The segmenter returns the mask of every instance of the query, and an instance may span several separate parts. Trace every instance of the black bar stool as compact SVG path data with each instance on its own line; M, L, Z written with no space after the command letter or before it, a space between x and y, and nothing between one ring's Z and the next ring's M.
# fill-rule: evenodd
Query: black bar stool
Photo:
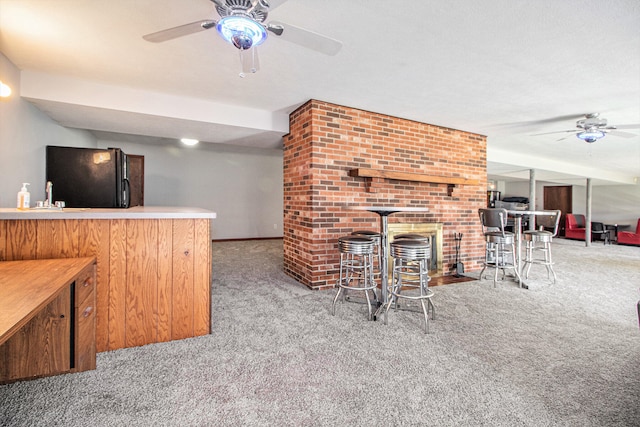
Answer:
M378 301L375 291L377 286L374 280L373 270L374 240L364 236L351 235L342 237L338 239L338 248L340 252L340 269L339 278L337 284L338 290L333 300L332 309L332 314L335 315L335 304L342 293L343 299L348 291L359 291L364 292L368 309L368 316L369 320L373 320L373 314L370 293L373 293L373 300Z
M424 241L406 238L393 240L390 246L390 251L392 259L392 285L389 300L385 308L384 324L387 324L389 310L392 304L398 309L398 299L406 299L420 302L425 321L423 326L426 334L429 330L429 311L431 311L432 320L435 319L435 308L431 300L433 293L428 286L430 279L428 275L429 267L428 263L431 257L431 248L429 243ZM411 293L402 293L403 290L419 289L419 294Z

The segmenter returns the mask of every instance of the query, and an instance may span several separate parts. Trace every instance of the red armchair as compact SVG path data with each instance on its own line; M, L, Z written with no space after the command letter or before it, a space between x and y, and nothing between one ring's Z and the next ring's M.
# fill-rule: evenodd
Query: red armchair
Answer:
M617 240L619 244L640 245L640 219L639 217L635 232L625 231L619 231L617 236Z
M565 237L572 239L585 240L585 219L584 215L580 214L570 214L566 214L565 227Z

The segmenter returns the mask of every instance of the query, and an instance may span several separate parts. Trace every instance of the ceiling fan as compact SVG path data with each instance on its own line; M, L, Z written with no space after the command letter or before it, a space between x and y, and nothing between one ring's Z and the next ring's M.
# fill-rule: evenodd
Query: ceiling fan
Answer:
M576 121L576 129L550 132L536 134L533 136L560 133L574 133L580 139L588 143L592 143L604 137L607 133L611 133L612 135L629 138L637 135L631 133L619 131L618 129L636 129L640 128L640 124L634 124L613 126L609 125L606 118L601 118L599 113L590 113L584 115L584 118ZM567 138L567 137L559 139L562 140Z
M242 70L239 76L243 77L248 72L255 73L259 68L256 48L267 39L267 31L282 39L330 56L337 54L343 44L339 41L289 24L273 21L265 23L270 11L281 5L287 0L210 0L214 5L220 19L207 19L186 24L144 35L143 39L150 42L159 43L209 29L215 28L220 36L239 50ZM250 55L244 55L244 51L250 51Z

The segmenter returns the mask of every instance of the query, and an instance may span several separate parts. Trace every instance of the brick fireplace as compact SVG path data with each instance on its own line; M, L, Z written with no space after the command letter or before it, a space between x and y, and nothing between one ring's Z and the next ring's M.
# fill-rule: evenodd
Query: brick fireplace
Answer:
M395 236L408 233L413 233L428 237L431 248L431 256L429 262L429 276L436 276L444 274L443 265L443 242L442 223L429 223L391 223L388 227L388 231L387 254L390 254L390 249L389 245L393 240ZM388 261L388 265L392 266L392 257L389 255Z
M463 233L460 256L466 271L478 271L484 255L484 245L476 209L486 206L486 138L480 135L314 100L310 100L290 114L290 132L284 139L284 271L291 277L313 289L332 288L337 279L339 259L336 242L339 237L361 229L379 230L379 216L371 212L348 210L349 206L412 206L430 208L428 213L399 213L389 216L389 224L439 224L441 231L441 268L437 274L448 275L455 260L454 233Z

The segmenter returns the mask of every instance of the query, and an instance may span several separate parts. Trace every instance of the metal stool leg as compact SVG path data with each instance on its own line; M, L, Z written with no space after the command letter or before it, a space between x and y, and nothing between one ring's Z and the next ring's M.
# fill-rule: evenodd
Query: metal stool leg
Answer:
M516 247L515 243L511 243L512 252L511 250L512 256L512 264L515 275L519 283L523 282L522 281L520 274L517 267L516 256Z
M373 316L372 298L368 292L373 292L373 301L378 301L375 290L376 286L374 278L373 263L374 242L370 238L359 236L348 236L339 239L338 243L340 251L340 263L339 278L336 284L338 289L333 299L331 311L332 315L335 315L335 307L338 300L342 295L342 301L348 298L348 294L352 291L357 291L364 292L367 306L368 319L373 320Z
M493 284L495 289L496 285L496 284L498 276L499 265L501 265L502 261L501 257L503 252L500 247L500 245L496 245L495 248L494 269L494 275Z
M435 308L431 299L433 293L428 289L429 277L428 265L430 254L430 245L417 241L410 243L403 241L402 243L392 244L392 284L390 298L384 308L385 312L384 322L388 325L388 313L392 304L394 304L396 312L399 308L399 300L403 298L411 300L419 300L421 311L424 318L424 332L429 333L429 311L431 311L431 317L435 320ZM405 295L402 292L403 285L407 288L414 288L419 291L418 295L409 293Z
M547 266L548 270L552 272L553 278L553 283L555 284L557 279L555 271L553 268L552 254L551 251L551 242L545 242L547 258Z
M385 308L384 315L384 324L387 325L388 323L388 312L392 303L396 304L395 306L397 310L397 302L396 291L401 284L401 275L398 278L396 282L397 266L397 262L396 258L393 258L392 263L392 277L391 281L390 292L388 292L388 300ZM400 264L403 261L399 260Z
M343 287L339 285L342 283L343 279L343 274L344 270L343 267L344 253L340 253L340 257L339 278L336 285L337 285L337 291L332 304L332 315L336 316L335 315L335 307L336 303L342 292L343 288ZM344 300L344 294L343 296L343 302Z
M545 266L547 274L547 279L552 281L555 285L557 278L556 273L553 267L553 263L551 249L551 241L545 236L539 238L532 236L527 238L526 247L527 248L525 262L526 266L525 277L528 279L532 264L540 264ZM541 256L537 258L533 257L536 251L542 252ZM535 244L540 242L542 246Z
M534 242L530 241L526 241L526 252L525 263L527 267L525 274L525 278L528 278L533 260Z

